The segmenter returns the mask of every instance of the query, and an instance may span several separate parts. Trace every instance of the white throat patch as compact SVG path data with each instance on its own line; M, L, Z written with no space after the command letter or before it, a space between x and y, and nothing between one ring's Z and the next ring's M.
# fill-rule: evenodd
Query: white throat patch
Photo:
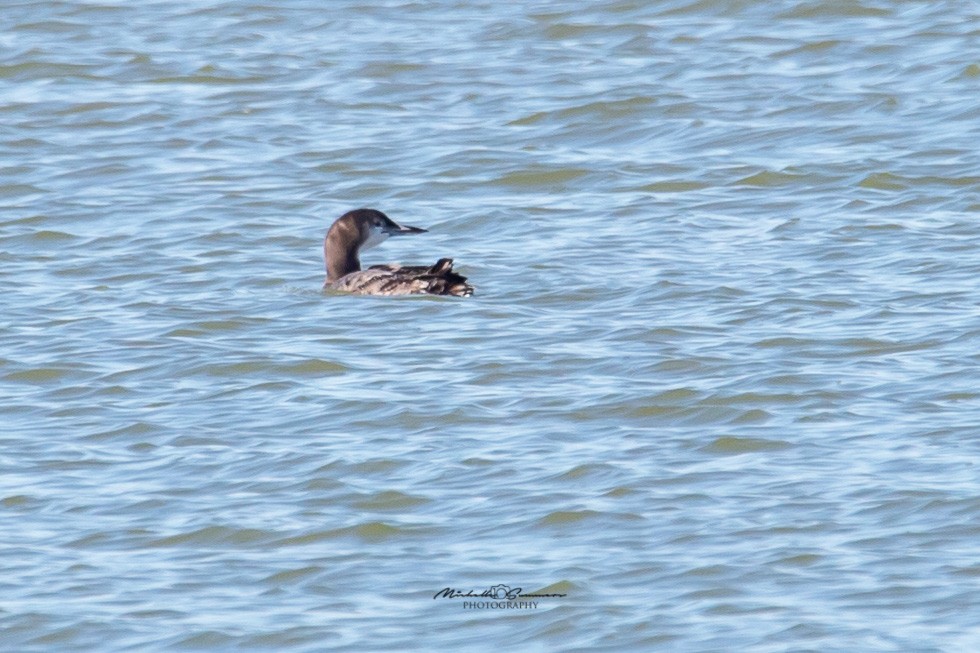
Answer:
M390 236L383 231L381 227L372 226L369 231L369 235L366 241L362 245L360 249L363 251L374 247L384 242Z

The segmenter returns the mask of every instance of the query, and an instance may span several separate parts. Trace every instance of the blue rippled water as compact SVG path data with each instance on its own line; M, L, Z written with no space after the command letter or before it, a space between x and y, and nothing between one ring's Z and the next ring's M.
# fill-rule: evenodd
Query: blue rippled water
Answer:
M978 649L980 485L977 475L980 215L980 13L975 2L864 0L526 2L118 2L2 2L0 26L0 649L12 651L349 651L501 648L534 651L968 651ZM366 298L322 294L321 238L334 217L362 205L430 231L371 251L364 262L430 263L450 255L478 289L472 299Z

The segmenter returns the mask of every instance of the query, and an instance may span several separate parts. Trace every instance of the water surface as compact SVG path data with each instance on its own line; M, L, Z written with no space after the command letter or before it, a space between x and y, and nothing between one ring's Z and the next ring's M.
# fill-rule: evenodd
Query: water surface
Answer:
M409 650L496 648L536 651L965 651L980 647L977 476L980 206L979 12L975 3L811 0L556 3L297 1L270 4L201 0L192 2L4 2L0 16L0 495L0 647L10 651ZM430 231L368 252L364 262L430 263L450 255L478 289L470 300L358 298L322 295L321 238L334 217L362 205ZM547 595L533 608L469 609L461 599L432 598L446 587L478 593L499 585Z

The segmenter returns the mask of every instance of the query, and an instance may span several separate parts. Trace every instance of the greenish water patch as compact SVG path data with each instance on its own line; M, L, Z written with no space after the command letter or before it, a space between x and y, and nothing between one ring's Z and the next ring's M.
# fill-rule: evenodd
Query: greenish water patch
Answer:
M347 372L351 369L345 365L332 361L316 359L296 362L279 366L282 372L287 375L311 375L316 376L326 374L334 374Z
M0 184L0 196L13 197L28 196L45 193L45 190L32 184L24 183L7 183L5 184Z
M637 190L646 192L663 193L675 193L695 191L710 188L709 184L703 182L678 180L655 182L638 187Z
M306 566L298 568L286 570L276 573L262 580L264 584L280 586L281 585L289 585L304 581L313 576L323 573L324 569L318 566Z
M52 368L46 367L12 372L3 377L6 381L38 385L46 385L60 382L70 378L77 378L81 375L78 370L59 368Z
M497 179L495 183L508 186L521 187L549 187L557 185L562 185L587 175L589 171L580 169L556 169L554 170L530 170L508 173Z
M762 171L741 179L735 182L735 185L766 187L776 187L799 184L808 179L808 175L783 172L769 171Z
M859 182L858 187L880 190L902 190L908 187L905 180L892 174L887 172L875 173L867 176Z
M757 438L727 436L715 439L712 443L703 448L705 452L724 454L739 454L770 451L776 451L789 448L789 442Z
M594 520L602 516L602 513L591 510L563 510L550 513L537 522L543 526L560 526L576 524L580 522Z
M354 502L354 506L362 510L377 511L397 511L411 508L431 502L425 498L412 496L396 491L384 491L372 496Z
M36 502L30 497L23 495L12 495L0 499L0 504L3 508L12 509L23 507L28 507Z
M396 527L383 522L370 522L346 530L359 538L369 541L376 542L386 541L399 538L404 535L411 532L407 529Z
M260 529L246 528L235 528L224 526L208 526L188 532L160 538L146 542L144 546L151 548L190 547L216 547L232 545L254 545L272 540L276 536L275 532Z

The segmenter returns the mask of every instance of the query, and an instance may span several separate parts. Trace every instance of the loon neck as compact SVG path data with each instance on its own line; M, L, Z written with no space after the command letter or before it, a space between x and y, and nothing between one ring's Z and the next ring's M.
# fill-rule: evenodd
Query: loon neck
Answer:
M332 282L352 272L361 270L360 262L358 258L356 248L345 248L327 239L324 246L324 252L326 264L327 281Z
M356 225L352 225L344 221L338 221L329 229L324 242L324 256L328 282L335 281L349 273L361 270L358 254L362 238Z

